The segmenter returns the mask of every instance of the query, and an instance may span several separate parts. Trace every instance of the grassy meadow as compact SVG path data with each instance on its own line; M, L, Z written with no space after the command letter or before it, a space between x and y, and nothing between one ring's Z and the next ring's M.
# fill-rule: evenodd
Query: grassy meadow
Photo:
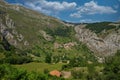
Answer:
M44 72L44 69L48 69L49 71L54 70L61 70L63 64L64 65L66 63L60 63L54 64L42 63L32 62L30 63L19 65L12 65L15 67L19 69L21 68L22 69L26 70L30 72L32 71L42 73Z

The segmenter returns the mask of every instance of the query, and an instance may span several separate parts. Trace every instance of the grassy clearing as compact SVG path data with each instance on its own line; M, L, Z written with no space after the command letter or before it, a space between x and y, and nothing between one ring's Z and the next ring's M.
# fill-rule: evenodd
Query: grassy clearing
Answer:
M44 71L44 69L48 69L49 71L54 70L61 70L62 65L66 64L65 63L61 63L53 64L41 63L31 62L31 63L19 65L13 65L14 67L23 69L29 71L33 71L41 73L45 72Z
M3 58L5 58L5 55L2 53L0 53L0 59Z

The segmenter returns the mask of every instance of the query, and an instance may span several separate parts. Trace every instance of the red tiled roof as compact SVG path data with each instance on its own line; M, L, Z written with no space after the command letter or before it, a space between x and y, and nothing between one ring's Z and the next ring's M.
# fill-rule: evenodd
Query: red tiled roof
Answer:
M51 76L55 76L60 77L61 76L61 72L57 70L54 70L50 72L50 73Z

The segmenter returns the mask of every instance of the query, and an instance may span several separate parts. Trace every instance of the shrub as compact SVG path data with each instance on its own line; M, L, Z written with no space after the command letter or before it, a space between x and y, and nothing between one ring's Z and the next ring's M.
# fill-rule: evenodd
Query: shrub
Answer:
M23 56L9 56L11 57L6 57L8 58L3 59L3 63L18 64L28 63L32 61L33 60L29 57Z

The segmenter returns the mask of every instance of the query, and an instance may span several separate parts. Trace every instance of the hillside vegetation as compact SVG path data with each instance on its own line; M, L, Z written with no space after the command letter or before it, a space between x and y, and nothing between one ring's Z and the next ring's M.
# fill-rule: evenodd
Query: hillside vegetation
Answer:
M119 29L120 29L120 24L119 23L107 22L96 22L98 23L93 23L87 24L86 28L90 29L92 31L98 35L99 36L103 38L106 36L110 33L114 31L115 29L115 31Z
M96 36L100 36L103 38L102 34L110 35L110 39L108 35L108 40L106 38L106 42L111 40L112 45L119 43L119 30L120 26L116 27L115 25L108 25L112 23L107 22L96 23L86 24L85 28L80 26L82 25L69 26L57 19L29 9L23 7L18 5L12 5L2 1L0 1L0 80L54 80L106 80L119 80L120 78L119 73L120 75L120 65L119 61L120 57L120 51L115 47L117 49L112 48L117 51L116 52L116 54L108 56L102 56L102 57L95 54L100 54L93 50L87 45L86 44L90 41L96 43L98 46L100 41L103 45L103 41ZM52 70L56 70L70 72L71 74L69 78L65 79L63 74L61 77L52 76L48 73ZM115 37L118 37L115 41L111 36L111 32L115 32ZM105 50L104 52L101 55L105 54ZM100 62L99 59L103 59ZM76 38L76 35L80 35L78 36ZM100 45L100 50L101 48L101 44ZM92 37L91 39L91 35L93 35ZM84 41L86 42L82 42L82 40ZM93 46L91 47L95 49ZM117 45L116 46L119 46L119 44ZM96 42L93 41L96 40ZM104 32L105 29L105 34ZM92 39L95 38L94 40Z

